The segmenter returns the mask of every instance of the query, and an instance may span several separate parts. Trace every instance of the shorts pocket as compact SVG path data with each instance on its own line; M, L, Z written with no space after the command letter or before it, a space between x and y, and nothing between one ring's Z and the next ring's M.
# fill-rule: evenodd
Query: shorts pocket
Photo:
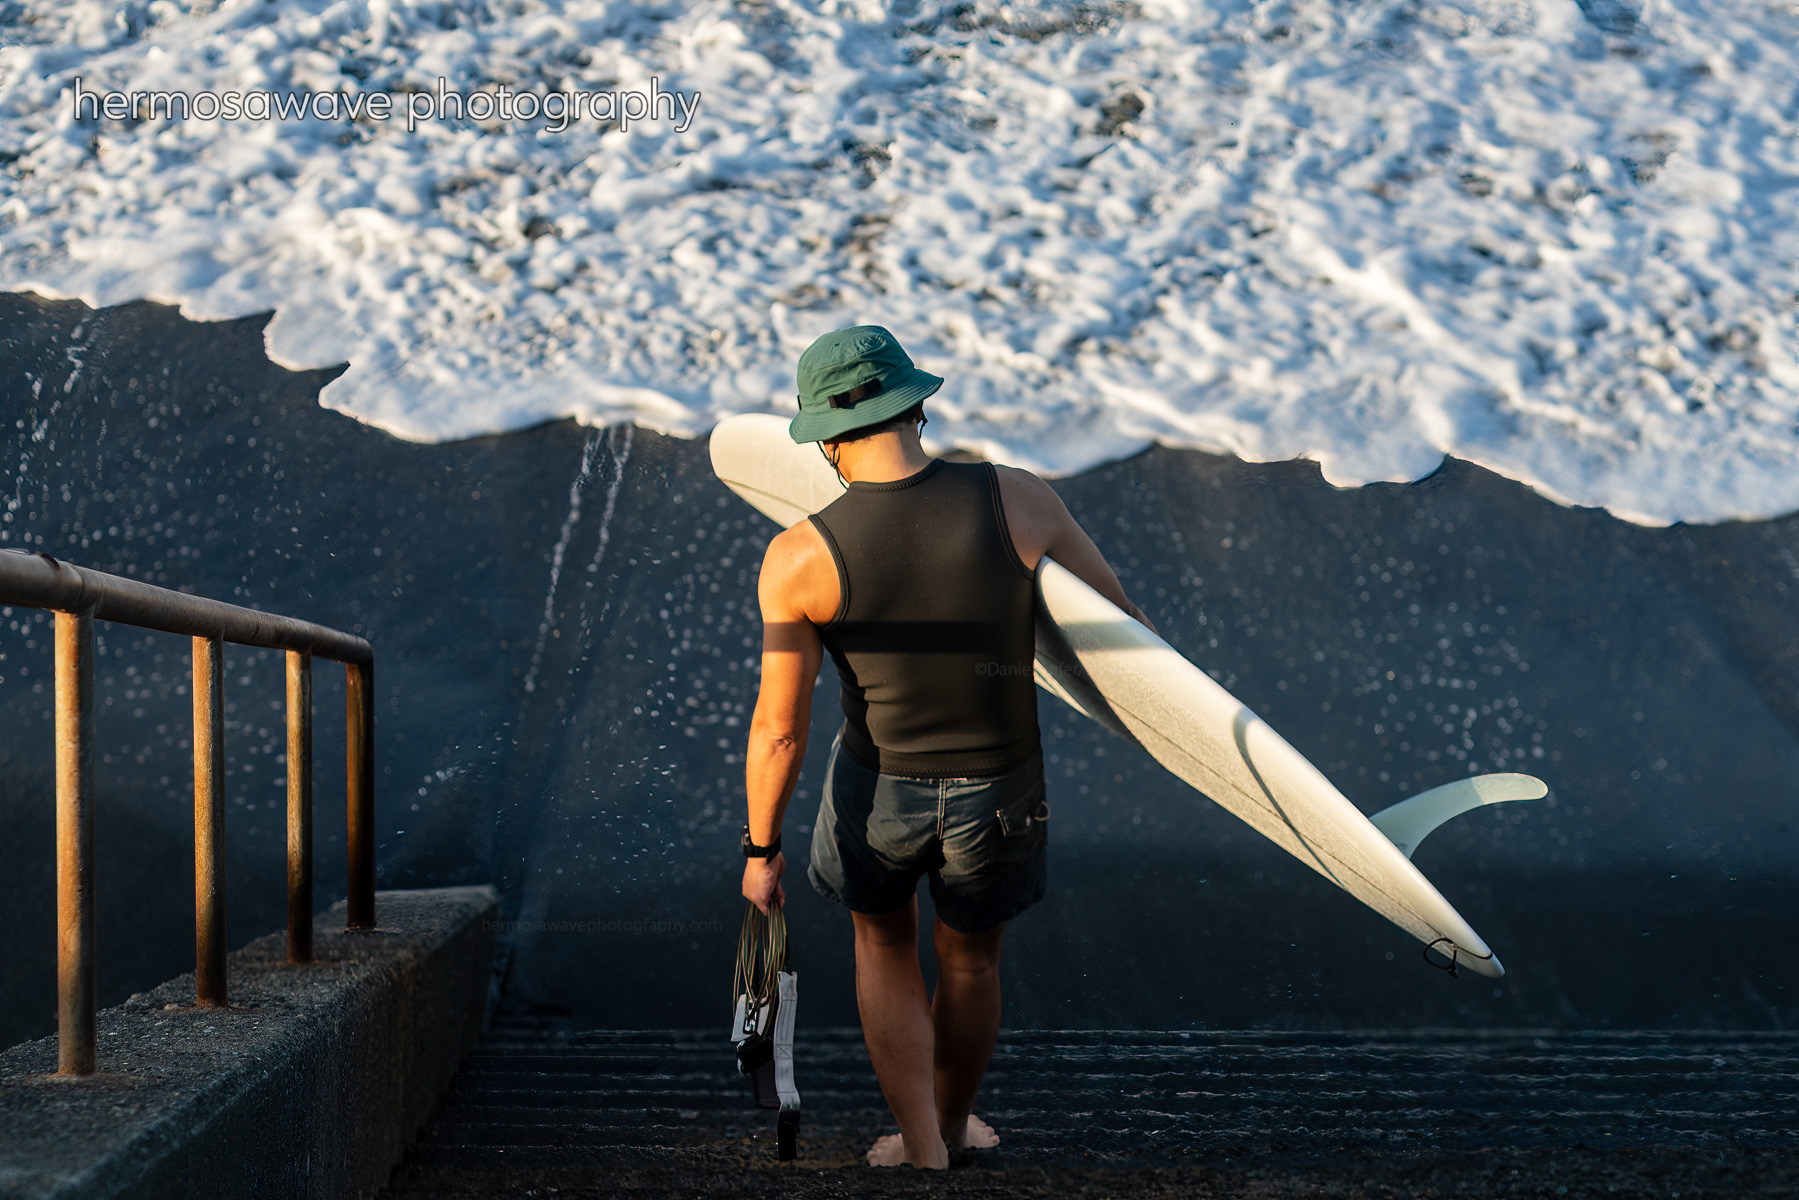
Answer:
M1009 806L995 810L1002 836L1007 837L1023 836L1036 826L1046 823L1050 817L1050 808L1044 796L1044 788L1039 784Z

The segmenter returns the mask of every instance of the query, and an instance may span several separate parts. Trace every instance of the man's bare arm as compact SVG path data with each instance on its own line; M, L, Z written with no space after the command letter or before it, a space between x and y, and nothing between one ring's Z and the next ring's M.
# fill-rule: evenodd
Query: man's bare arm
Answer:
M998 467L1007 521L1016 549L1026 566L1034 570L1043 555L1051 558L1154 632L1156 626L1131 600L1095 543L1068 511L1060 496L1046 483L1032 473L1014 468Z
M747 822L753 843L768 846L779 835L787 805L799 775L806 748L813 686L822 660L823 645L812 617L821 600L817 578L816 533L808 527L781 534L769 546L759 581L759 600L763 623L762 671L758 696L750 726L746 759ZM766 912L771 900L785 901L781 880L785 864L784 855L746 860L742 893Z

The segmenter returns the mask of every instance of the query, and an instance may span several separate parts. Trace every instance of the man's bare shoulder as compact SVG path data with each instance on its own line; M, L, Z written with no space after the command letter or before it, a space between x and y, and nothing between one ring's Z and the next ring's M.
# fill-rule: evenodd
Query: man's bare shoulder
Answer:
M1072 521L1059 495L1043 480L1031 472L1016 468L997 466L1001 497L1007 523L1016 553L1027 568L1034 570L1042 556L1069 540Z
M810 521L801 521L772 538L765 554L758 588L765 608L772 606L790 614L802 616L816 623L827 621L835 614L839 589L835 562L822 536Z
M763 572L765 576L772 570L782 574L804 569L821 556L828 562L830 558L829 549L820 533L810 520L803 520L776 535L770 542L764 556Z
M1063 507L1060 497L1048 483L1030 471L1014 467L994 464L1001 488L1002 498L1009 507L1015 502L1024 506L1028 512L1052 515L1059 513Z

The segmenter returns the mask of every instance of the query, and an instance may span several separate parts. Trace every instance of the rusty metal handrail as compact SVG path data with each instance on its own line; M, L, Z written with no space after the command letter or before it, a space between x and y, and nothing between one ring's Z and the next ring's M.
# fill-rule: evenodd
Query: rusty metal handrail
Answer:
M225 642L271 649L309 651L318 656L348 664L373 664L373 651L364 639L313 623L191 595L61 562L46 554L17 550L0 551L0 603L71 612L89 612L97 619L175 634L221 638Z
M288 740L288 961L301 964L312 960L312 774L311 660L314 654L346 665L348 927L374 927L373 778L373 652L366 640L327 627L186 594L58 561L47 554L0 549L0 604L55 610L59 1073L87 1075L95 1071L96 1009L93 867L94 620L103 620L192 637L195 793L196 999L203 1007L228 1004L224 935L223 642L286 650Z

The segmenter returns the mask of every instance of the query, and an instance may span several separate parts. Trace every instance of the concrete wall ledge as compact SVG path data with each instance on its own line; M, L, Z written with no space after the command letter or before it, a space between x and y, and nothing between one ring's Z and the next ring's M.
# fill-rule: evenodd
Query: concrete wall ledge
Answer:
M98 1073L82 1079L58 1079L54 1037L0 1052L0 1197L158 1200L199 1196L286 1198L367 1196L380 1188L434 1108L482 1027L489 983L497 894L489 886L378 893L376 931L348 933L340 903L315 922L315 964L287 965L284 932L260 938L229 957L230 1008L197 1008L192 975L177 978L99 1014Z

